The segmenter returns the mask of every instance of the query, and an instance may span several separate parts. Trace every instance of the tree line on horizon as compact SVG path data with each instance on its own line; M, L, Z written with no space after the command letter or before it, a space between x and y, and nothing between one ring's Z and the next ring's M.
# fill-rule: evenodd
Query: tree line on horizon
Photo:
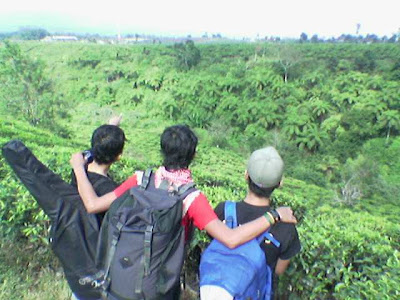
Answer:
M344 33L337 37L323 38L314 33L310 38L307 33L302 32L298 39L294 38L285 38L277 36L266 36L262 38L260 37L255 40L261 42L283 42L287 41L289 42L312 43L334 43L338 42L357 43L393 43L400 42L400 33L394 33L390 36L385 35L381 36L371 33L365 35L355 34L348 34ZM22 27L18 30L13 32L0 32L0 40L8 39L27 40L40 40L48 36L57 35L66 35L75 36L81 39L88 39L89 41L96 42L96 39L116 39L116 36L104 35L97 33L85 33L85 34L70 32L65 33L57 32L52 33L43 28L29 27ZM210 34L206 33L201 36L201 38L196 38L189 35L185 37L179 37L183 40L202 39L202 40L213 39L222 40L226 39L220 33L216 34ZM125 38L133 38L148 37L148 35L135 33L136 34L126 34L121 37ZM162 37L150 36L161 43ZM245 37L242 41L246 41Z

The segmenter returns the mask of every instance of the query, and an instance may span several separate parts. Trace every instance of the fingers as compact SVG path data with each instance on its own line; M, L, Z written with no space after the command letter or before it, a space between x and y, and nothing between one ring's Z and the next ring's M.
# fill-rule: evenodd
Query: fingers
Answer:
M286 214L284 222L289 223L297 223L297 220L293 213L293 211L289 208L286 213Z
M289 207L279 207L278 209L277 207L277 212L278 212L280 216L281 222L289 223L293 223L296 224L297 222L297 220L293 213L293 210Z
M291 217L291 223L297 224L297 220L295 216L293 214Z
M82 152L78 152L71 155L70 163L73 168L81 166L83 166L85 163L84 156L83 158Z
M122 112L119 116L115 116L111 118L110 119L108 123L110 125L112 125L119 126L121 122L122 118Z

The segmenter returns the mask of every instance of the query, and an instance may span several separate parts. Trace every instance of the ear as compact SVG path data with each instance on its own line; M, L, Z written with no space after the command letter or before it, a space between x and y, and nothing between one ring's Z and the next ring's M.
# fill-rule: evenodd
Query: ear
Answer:
M119 161L121 159L122 153L120 154L116 157L115 161Z
M249 179L249 175L247 170L245 170L244 176L246 181L250 180Z

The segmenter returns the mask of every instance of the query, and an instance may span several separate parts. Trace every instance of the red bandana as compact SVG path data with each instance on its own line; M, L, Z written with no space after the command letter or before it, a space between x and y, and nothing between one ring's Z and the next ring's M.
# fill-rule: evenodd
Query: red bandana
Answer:
M158 187L161 183L161 181L166 180L173 184L179 186L186 183L193 182L193 180L191 176L191 171L188 169L171 170L171 171L166 170L164 166L162 166L156 171L155 176L155 186Z

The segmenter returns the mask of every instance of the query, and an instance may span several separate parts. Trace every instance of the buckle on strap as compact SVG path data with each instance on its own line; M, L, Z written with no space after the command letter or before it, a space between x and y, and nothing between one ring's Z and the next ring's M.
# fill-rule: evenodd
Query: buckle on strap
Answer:
M146 277L149 273L151 256L151 249L153 230L153 225L148 225L146 228L145 232L144 241L144 274Z
M268 229L263 235L262 233L262 237L263 237L270 241L271 242L278 248L280 247L280 243L269 231Z
M226 225L230 228L234 228L238 226L237 222L236 203L236 202L231 201L227 201L226 200L224 209L225 221Z
M149 224L146 228L144 238L144 254L142 257L140 262L143 266L143 267L139 269L139 273L137 277L137 279L134 290L135 294L141 294L142 292L143 277L148 275L149 273L150 266L151 252L151 247L153 230L153 226Z

